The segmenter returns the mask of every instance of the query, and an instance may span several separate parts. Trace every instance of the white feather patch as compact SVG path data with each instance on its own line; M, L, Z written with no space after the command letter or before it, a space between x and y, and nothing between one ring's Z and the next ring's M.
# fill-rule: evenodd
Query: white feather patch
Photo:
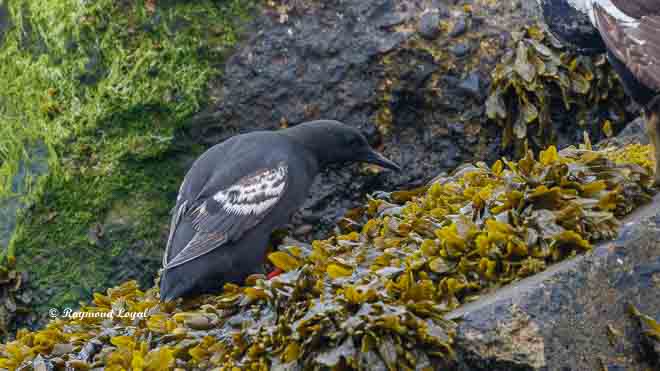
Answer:
M267 170L257 173L226 189L220 191L213 196L213 199L220 204L225 211L230 214L241 215L254 215L262 213L274 205L279 199L284 190L286 184L287 166L282 164L276 168Z
M180 186L179 191L177 195L177 202L178 202L182 199L183 195L182 197L185 181L185 177Z

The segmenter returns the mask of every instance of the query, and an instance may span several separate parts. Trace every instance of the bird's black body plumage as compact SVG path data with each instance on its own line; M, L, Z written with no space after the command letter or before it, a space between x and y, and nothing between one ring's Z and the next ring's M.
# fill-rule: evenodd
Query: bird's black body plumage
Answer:
M173 213L168 241L163 263L164 269L161 276L161 299L165 301L180 297L217 291L227 282L239 282L258 269L264 261L266 248L272 231L285 224L304 201L316 175L324 166L334 163L357 161L371 162L391 168L398 168L395 164L373 151L359 131L335 121L317 121L278 131L261 131L236 136L214 146L196 160L182 182Z

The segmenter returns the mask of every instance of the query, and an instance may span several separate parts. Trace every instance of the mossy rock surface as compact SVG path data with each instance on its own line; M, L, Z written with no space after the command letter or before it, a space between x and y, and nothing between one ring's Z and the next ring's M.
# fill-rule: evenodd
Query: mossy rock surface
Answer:
M36 291L29 295L35 313L42 313L49 307L76 306L80 299L89 297L92 291L132 278L144 285L151 285L159 267L163 238L167 231L169 213L178 185L191 160L205 148L179 138L180 128L208 102L208 82L218 77L218 66L239 39L244 25L256 11L256 1L79 1L75 0L23 1L4 1L0 9L0 132L0 200L3 210L2 220L8 222L0 235L9 261L17 260L17 269L29 272L29 287Z

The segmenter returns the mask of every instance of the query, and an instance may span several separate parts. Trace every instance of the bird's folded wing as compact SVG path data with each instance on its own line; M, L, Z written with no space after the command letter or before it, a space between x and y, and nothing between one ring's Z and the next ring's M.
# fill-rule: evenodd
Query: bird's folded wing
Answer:
M626 20L617 19L604 8L596 3L594 10L597 27L610 52L626 65L639 82L655 90L660 90L660 14L645 15L637 20L631 18Z
M189 200L181 200L180 194L177 199L177 203L173 209L173 215L170 226L169 234L163 259L163 266L166 267L168 263L169 251L174 238L174 234L181 220L188 210Z
M227 242L237 240L248 230L260 223L281 198L287 187L287 166L282 161L278 166L259 170L242 178L236 183L227 188L221 190L194 207L188 207L186 201L182 202L173 219L171 231L175 230L176 226L184 215L191 218L195 234L185 247L168 261L169 250L174 231L171 233L166 250L163 264L165 269L172 268L197 258L210 252Z

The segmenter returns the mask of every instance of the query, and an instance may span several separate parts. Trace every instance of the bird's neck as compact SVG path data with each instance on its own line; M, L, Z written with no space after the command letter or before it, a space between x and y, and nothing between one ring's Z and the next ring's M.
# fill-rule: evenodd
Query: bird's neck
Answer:
M322 157L316 152L315 148L313 148L308 144L312 141L306 139L305 135L289 135L285 130L277 132L280 134L285 136L291 140L294 144L298 151L299 151L305 154L302 157L304 160L306 168L309 174L314 176L319 173L320 169L325 165L323 162Z
M316 176L320 171L322 165L319 161L318 157L307 148L303 146L302 150L306 151L304 158L305 163L308 173L314 176Z

